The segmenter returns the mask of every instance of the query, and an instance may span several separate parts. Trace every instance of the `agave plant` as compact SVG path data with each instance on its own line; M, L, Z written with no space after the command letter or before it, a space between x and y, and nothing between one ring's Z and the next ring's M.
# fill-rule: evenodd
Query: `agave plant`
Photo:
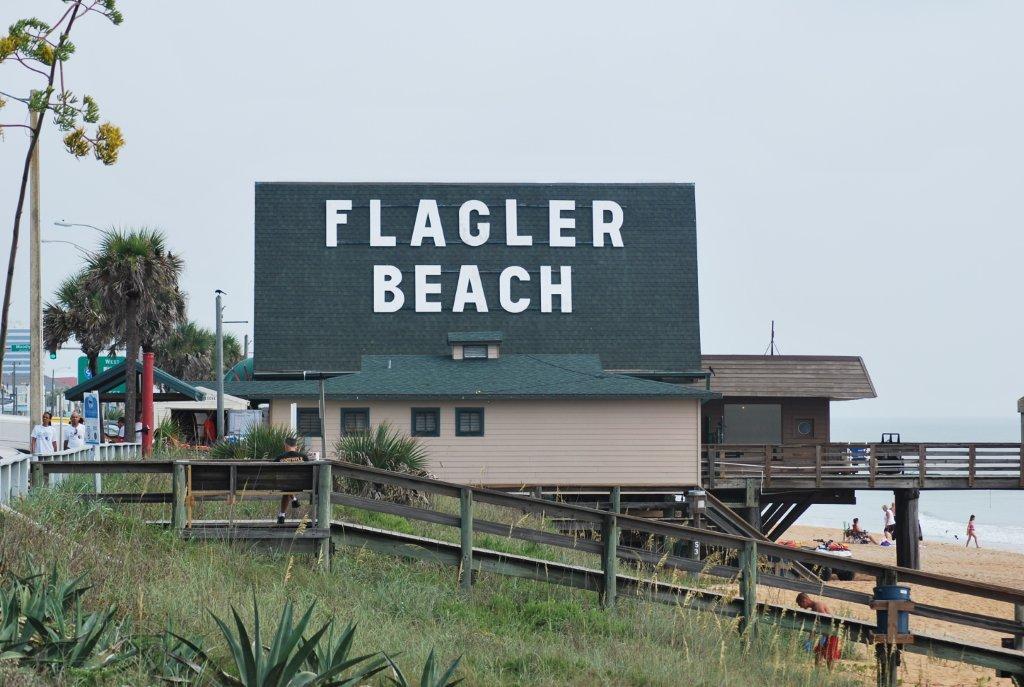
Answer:
M285 440L289 438L294 438L298 440L300 452L304 450L301 440L287 427L266 424L253 426L245 436L236 441L223 440L213 445L210 449L210 457L219 459L236 460L272 460L283 452Z
M387 661L393 672L393 676L387 676L388 680L397 687L453 687L462 682L462 678L452 680L462 657L457 658L442 672L436 661L433 649L428 657L418 682L414 683L410 682L391 658L387 656Z
M82 609L81 598L90 587L82 584L84 577L63 580L54 567L48 575L33 567L28 577L13 576L0 592L0 658L49 668L56 673L70 667L91 669L106 666L125 658L133 653L125 632L126 624L116 622L116 607L111 606L102 611L87 613Z
M164 633L154 638L150 638L143 646L142 655L149 673L166 683L177 685L187 685L200 683L205 673L205 663L191 646L203 647L203 638L197 638L186 644L174 634L172 626L169 621ZM189 666L195 666L195 671Z
M331 631L334 621L329 621L307 638L306 634L314 608L312 604L296 623L292 604L288 601L282 612L269 646L264 644L259 609L253 593L253 623L250 631L236 609L232 608L234 629L214 614L213 616L229 648L235 674L229 673L207 654L196 642L177 634L171 635L189 649L190 654L176 653L173 657L197 675L208 667L207 676L223 687L353 687L387 667L387 661L372 654L349 658L354 628L350 626L334 641Z
M403 471L422 474L427 464L427 454L424 446L416 438L410 437L396 430L387 422L382 422L373 431L352 433L339 439L335 446L335 453L341 460L393 471Z

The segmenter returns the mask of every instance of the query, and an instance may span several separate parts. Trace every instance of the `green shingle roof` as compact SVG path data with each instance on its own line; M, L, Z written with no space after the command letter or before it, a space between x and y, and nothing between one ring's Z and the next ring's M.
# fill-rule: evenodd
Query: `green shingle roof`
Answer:
M447 340L449 344L467 344L499 343L503 340L503 335L501 331L469 331L465 332L449 332L447 336Z
M122 362L107 370L68 389L63 393L66 399L72 401L81 401L85 392L98 391L101 395L119 386L125 382L126 370L126 362ZM154 382L190 400L201 400L205 398L205 394L190 384L179 379L157 367L154 367ZM142 364L136 361L131 361L136 373L142 373Z
M604 372L597 355L547 354L517 354L482 360L454 360L448 356L380 355L363 356L361 372L327 379L324 392L328 398L353 400L416 399L460 400L469 398L488 399L591 398L691 398L703 400L717 395L702 389ZM312 396L319 395L319 382L308 380L257 380L245 382L225 382L225 393L255 399Z

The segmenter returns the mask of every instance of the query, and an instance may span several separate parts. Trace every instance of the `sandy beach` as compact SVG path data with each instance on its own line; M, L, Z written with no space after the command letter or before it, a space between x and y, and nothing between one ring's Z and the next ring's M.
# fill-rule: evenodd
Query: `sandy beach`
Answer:
M967 549L961 545L926 542L921 551L923 571L1024 589L1024 554L982 547ZM907 653L904 658L900 676L902 684L935 687L949 687L965 685L1013 686L1009 679L997 679L992 671ZM912 586L912 598L917 601L1009 618L1013 617L1012 607L1008 603L984 600L939 590L916 588ZM912 616L911 629L931 634L958 637L974 643L999 645L1001 635L985 630L955 626L943 622ZM841 530L800 525L790 528L782 538L810 544L816 538L842 540ZM896 565L896 548L868 544L849 545L856 558L867 561ZM826 599L834 613L871 620L872 612L864 606ZM870 593L875 581L866 578L845 582L831 581L835 585ZM853 653L860 656L864 665L848 662L847 669L873 670L873 661L868 661L867 650L861 645ZM791 594L775 590L764 590L764 598L792 604ZM873 672L865 675L865 684L874 684Z

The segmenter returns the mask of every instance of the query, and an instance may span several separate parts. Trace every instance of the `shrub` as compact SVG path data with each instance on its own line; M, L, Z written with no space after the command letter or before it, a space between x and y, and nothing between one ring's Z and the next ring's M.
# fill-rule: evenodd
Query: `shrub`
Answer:
M427 456L425 448L417 439L403 434L391 427L390 423L382 422L373 431L350 434L339 439L335 446L335 455L342 460L386 470L423 474L427 464Z
M29 575L23 577L11 574L0 589L0 657L24 665L45 668L58 674L68 668L92 669L110 665L134 653L123 633L124 623L115 622L116 607L110 606L103 611L88 613L82 610L81 597L90 588L82 583L83 577L62 580L55 568L48 574L32 566Z
M231 460L272 460L282 453L285 441L289 437L298 439L299 446L298 450L303 452L304 448L302 441L296 437L295 433L287 427L267 424L261 424L252 426L246 435L237 440L223 440L211 446L209 454L211 458Z
M354 686L387 667L387 661L372 654L349 658L355 627L348 626L336 640L331 633L334 621L328 621L309 637L305 636L314 608L312 604L296 623L291 602L286 603L268 647L264 642L259 611L253 591L253 627L247 627L237 611L232 607L234 629L218 617L213 616L228 646L236 676L226 671L195 642L179 635L173 636L189 649L188 655L174 654L175 658L198 675L203 674L207 665L211 669L207 674L219 685L227 687L294 687L320 685Z

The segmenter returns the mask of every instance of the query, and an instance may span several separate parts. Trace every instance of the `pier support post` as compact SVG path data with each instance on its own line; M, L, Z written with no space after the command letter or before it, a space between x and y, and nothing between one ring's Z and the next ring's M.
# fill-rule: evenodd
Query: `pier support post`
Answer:
M897 566L920 570L921 564L920 558L919 523L919 501L920 491L916 489L900 489L895 491Z
M186 466L180 462L175 462L172 469L172 505L171 524L173 529L180 531L185 528L186 518Z
M740 557L741 579L741 592L743 600L743 617L740 624L741 633L753 632L755 628L756 606L757 571L757 546L755 541L751 540L745 543Z
M460 491L460 550L461 556L459 570L459 581L461 589L468 591L472 588L473 580L473 496L471 488L463 487Z
M332 515L331 494L333 489L331 467L329 462L324 461L319 464L316 476L316 492L317 498L316 507L317 529L327 530L328 534L318 539L318 559L321 569L326 572L330 570L330 547L331 543L330 532Z
M761 513L759 500L759 480L753 479L747 479L745 486L745 492L744 507L742 515L747 522L758 531L761 532Z
M617 522L617 514L620 509L620 487L613 487L610 497L611 501L609 514L605 516L605 520L603 528L603 550L602 563L604 577L603 584L602 603L605 608L615 607L617 591L617 549L619 537Z

